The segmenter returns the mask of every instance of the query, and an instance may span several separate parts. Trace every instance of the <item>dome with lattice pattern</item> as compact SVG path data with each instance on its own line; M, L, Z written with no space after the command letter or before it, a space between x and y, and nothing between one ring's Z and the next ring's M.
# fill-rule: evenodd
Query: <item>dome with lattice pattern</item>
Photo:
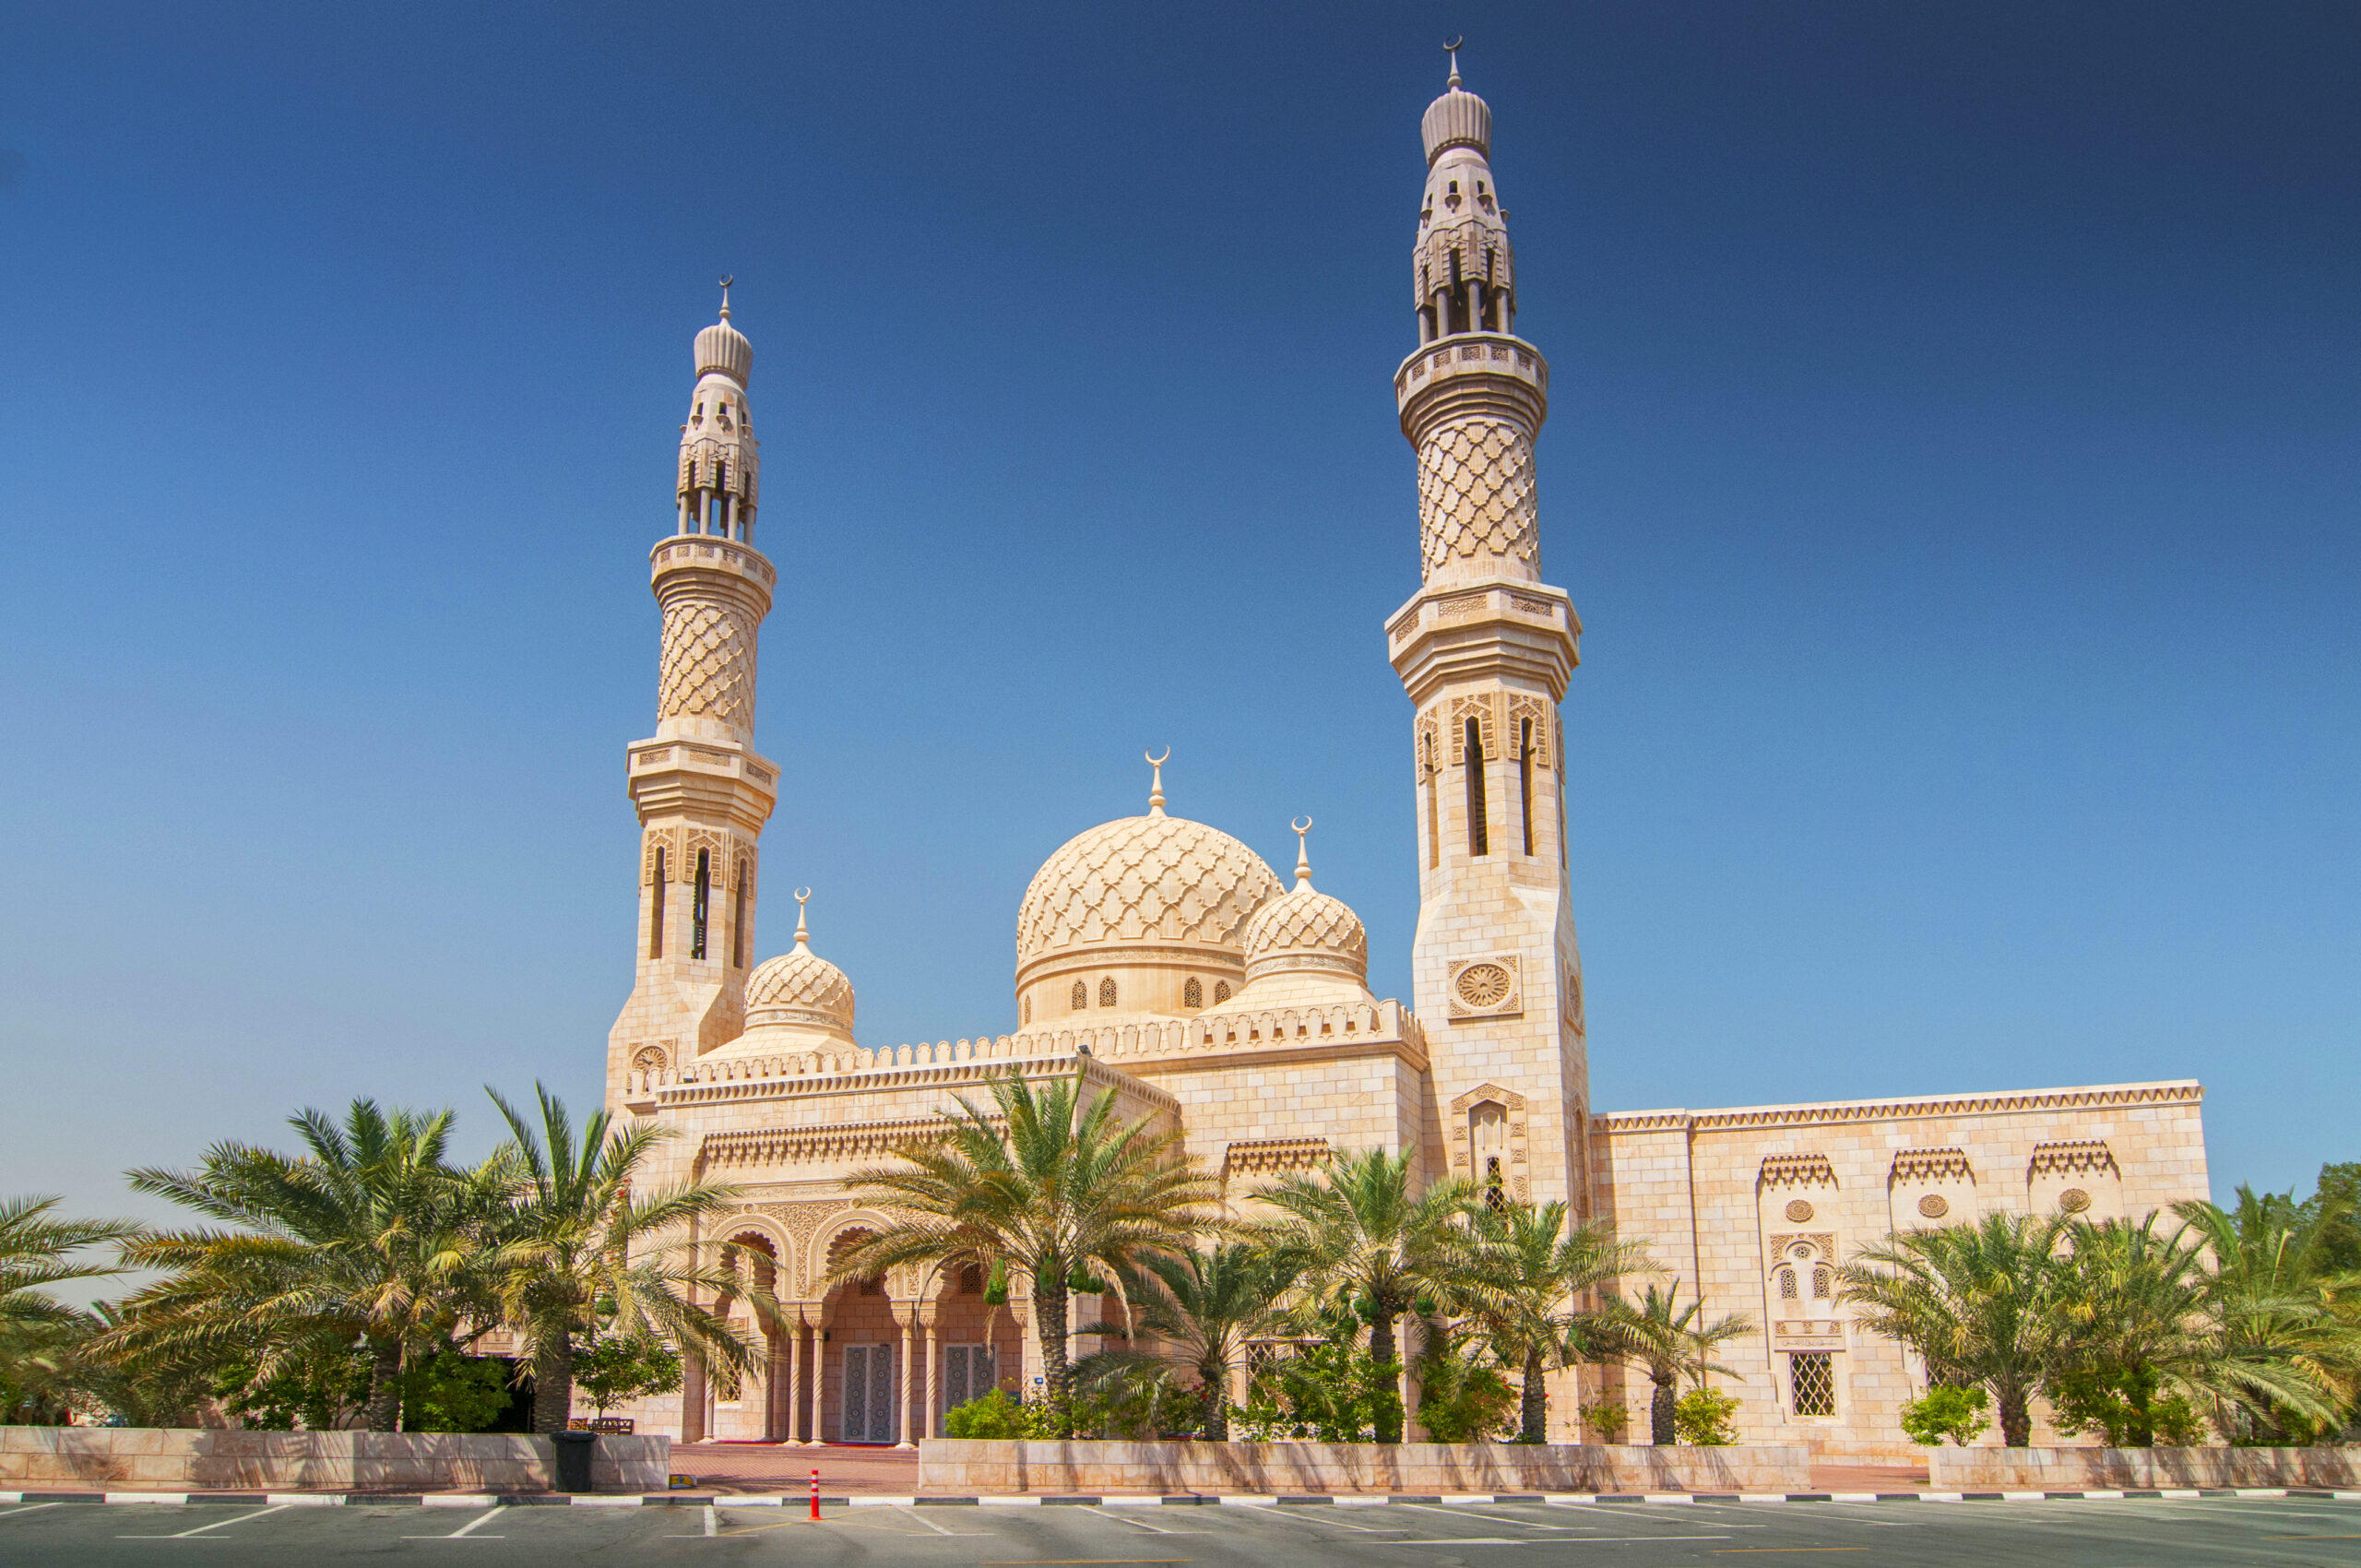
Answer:
M792 951L760 964L748 978L745 992L745 1024L749 1032L766 1028L817 1028L850 1039L855 1013L855 992L847 976L836 966L813 954L805 942L800 941Z
M1216 948L1238 956L1241 931L1253 911L1281 890L1277 877L1255 852L1234 837L1199 823L1167 815L1159 810L1098 826L1073 838L1053 854L1034 877L1020 906L1016 944L1020 984L1028 965L1085 950L1149 946Z
M1244 936L1249 983L1265 975L1298 970L1323 971L1350 976L1356 982L1365 982L1368 965L1368 941L1365 928L1354 911L1341 900L1312 889L1307 876L1292 890L1262 907L1248 923Z

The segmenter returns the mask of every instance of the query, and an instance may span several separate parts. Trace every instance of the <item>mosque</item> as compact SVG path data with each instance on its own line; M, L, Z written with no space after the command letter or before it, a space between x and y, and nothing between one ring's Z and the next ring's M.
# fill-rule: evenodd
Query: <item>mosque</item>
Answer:
M1917 1392L1907 1360L1833 1298L1831 1264L1892 1231L2004 1210L2137 1216L2208 1192L2199 1085L2179 1081L1704 1110L1601 1111L1590 1103L1582 965L1567 885L1566 743L1559 706L1577 666L1580 623L1565 591L1541 580L1534 440L1548 410L1550 365L1514 328L1521 297L1491 151L1491 111L1454 69L1421 122L1426 167L1411 258L1416 344L1393 378L1402 430L1417 457L1419 585L1384 624L1385 650L1407 696L1420 897L1409 1001L1371 995L1363 921L1315 885L1301 849L1289 884L1235 837L1168 811L1158 767L1144 812L1081 831L1042 864L1017 908L1013 1033L886 1046L859 1039L852 980L813 949L800 895L792 951L755 962L761 832L776 801L778 766L753 750L758 636L777 575L755 543L761 465L748 398L752 348L723 310L694 339L695 380L678 458L676 526L649 554L661 625L657 731L628 747L628 790L642 826L635 981L608 1045L609 1109L672 1127L658 1180L705 1175L742 1188L741 1211L711 1239L739 1242L795 1326L767 1329L767 1369L724 1399L693 1373L684 1393L639 1407L640 1430L695 1439L897 1443L940 1433L943 1411L993 1385L1027 1386L1038 1369L1023 1297L989 1306L977 1274L830 1283L828 1260L881 1217L846 1195L844 1178L925 1132L958 1095L982 1100L991 1075L1083 1075L1133 1117L1171 1124L1235 1202L1275 1175L1370 1146L1414 1153L1426 1180L1464 1176L1489 1192L1614 1218L1710 1316L1742 1312L1757 1331L1726 1351L1742 1442L1803 1443L1825 1458L1904 1452L1896 1408ZM1577 1405L1623 1391L1644 1438L1645 1385L1584 1368L1552 1380L1551 1440L1589 1442ZM1929 1077L1972 1080L1975 1063L1934 1061Z

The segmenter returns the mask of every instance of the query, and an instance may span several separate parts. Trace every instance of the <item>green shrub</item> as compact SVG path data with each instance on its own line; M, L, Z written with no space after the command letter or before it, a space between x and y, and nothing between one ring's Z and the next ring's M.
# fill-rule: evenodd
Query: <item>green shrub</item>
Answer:
M944 1417L944 1432L954 1439L1009 1440L1039 1435L1032 1429L1040 1423L1032 1419L1033 1413L1002 1389L994 1388L985 1395L947 1410Z
M1472 1443L1501 1439L1517 1431L1518 1393L1497 1368L1471 1360L1459 1346L1443 1346L1441 1353L1422 1356L1418 1364L1420 1398L1417 1416L1431 1441L1442 1443Z
M678 1391L682 1385L682 1363L677 1351L654 1334L605 1336L575 1354L573 1369L575 1386L589 1399L601 1417L611 1406Z
M1990 1425L1986 1412L1990 1399L1983 1387L1937 1386L1903 1407L1900 1417L1902 1428L1914 1443L1938 1447L1947 1441L1964 1447Z
M405 1431L469 1433L488 1431L511 1404L509 1364L497 1359L470 1357L447 1349L413 1363L399 1378L402 1425Z
M1584 1426L1596 1433L1603 1443L1615 1444L1622 1442L1630 1422L1630 1412L1621 1399L1603 1395L1597 1401L1578 1407L1578 1413Z
M1730 1445L1737 1441L1733 1417L1741 1403L1736 1396L1707 1388L1697 1388L1679 1397L1675 1408L1675 1431L1679 1443L1703 1446Z
M2106 1446L2192 1446L2205 1442L2209 1424L2182 1394L2159 1394L2160 1378L2154 1372L2083 1371L2061 1374L2047 1387L2058 1431L2070 1436L2091 1429L2102 1433Z

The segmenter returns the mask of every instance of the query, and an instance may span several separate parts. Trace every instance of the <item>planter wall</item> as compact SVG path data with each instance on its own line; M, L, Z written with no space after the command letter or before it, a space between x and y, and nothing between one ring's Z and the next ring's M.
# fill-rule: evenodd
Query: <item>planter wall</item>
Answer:
M529 1491L552 1490L555 1478L553 1446L547 1438L513 1434L289 1432L210 1429L77 1428L0 1426L0 1484L80 1485L125 1490L443 1491ZM601 1436L594 1456L593 1481L597 1489L662 1491L668 1483L670 1438Z
M1947 1447L1928 1451L1930 1488L1937 1490L2056 1490L2316 1486L2352 1487L2361 1483L2361 1448L2118 1448L2087 1447L2012 1448Z
M1264 1492L1283 1493L1534 1491L1581 1492L1802 1491L1809 1487L1809 1454L1800 1446L1714 1448L1575 1445L1250 1443L930 1440L919 1443L919 1484L922 1489L989 1493Z

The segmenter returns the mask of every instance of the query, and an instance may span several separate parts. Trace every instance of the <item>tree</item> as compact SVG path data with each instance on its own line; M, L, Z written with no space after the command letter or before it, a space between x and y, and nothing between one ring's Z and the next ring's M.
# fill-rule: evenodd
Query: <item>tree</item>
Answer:
M1518 1370L1522 1379L1519 1443L1537 1444L1547 1442L1546 1372L1594 1358L1604 1346L1606 1319L1581 1304L1585 1294L1630 1274L1652 1271L1643 1242L1618 1241L1608 1219L1568 1222L1567 1205L1555 1201L1536 1206L1524 1202L1475 1210L1463 1236L1445 1231L1446 1245L1457 1247L1445 1272L1444 1304L1479 1328L1501 1365Z
M1715 1347L1754 1332L1744 1314L1730 1314L1710 1322L1703 1321L1703 1299L1679 1305L1678 1279L1666 1288L1649 1283L1636 1302L1611 1296L1600 1318L1596 1336L1599 1356L1645 1369L1654 1385L1651 1406L1651 1443L1664 1447L1677 1443L1677 1384L1685 1373L1703 1387L1707 1374L1738 1375L1711 1359Z
M1172 1253L1148 1253L1125 1276L1128 1321L1121 1325L1099 1324L1084 1331L1152 1336L1157 1348L1145 1351L1129 1347L1101 1351L1076 1368L1076 1378L1088 1382L1102 1376L1179 1372L1193 1379L1202 1432L1208 1441L1228 1441L1231 1374L1245 1371L1249 1347L1285 1333L1289 1318L1279 1303L1291 1283L1285 1260L1247 1243L1229 1241Z
M602 1418L612 1405L678 1391L684 1382L682 1359L657 1335L643 1333L635 1335L607 1335L576 1353L574 1365L575 1383L590 1399L597 1414Z
M779 1310L769 1293L741 1279L733 1265L737 1250L724 1244L711 1265L697 1261L690 1228L728 1213L739 1195L733 1187L697 1181L681 1182L641 1196L633 1188L643 1166L670 1129L645 1123L616 1129L604 1111L587 1118L577 1135L564 1102L537 1083L539 1125L530 1123L495 1091L486 1089L508 1124L513 1140L497 1158L515 1170L516 1199L501 1224L492 1257L500 1316L520 1335L531 1359L535 1381L534 1431L544 1433L564 1431L570 1415L577 1343L605 1333L654 1332L713 1372L726 1388L756 1365L756 1354L724 1320L692 1299L695 1292L745 1299L759 1315L776 1317Z
M2351 1168L2325 1167L2321 1192L2301 1205L2289 1194L2258 1194L2243 1184L2229 1209L2204 1201L2176 1204L2174 1212L2202 1240L2214 1265L2206 1311L2216 1359L2228 1364L2283 1364L2303 1376L2322 1397L2322 1407L2308 1408L2265 1394L2243 1399L2214 1397L2214 1423L2234 1441L2314 1443L2332 1436L2361 1386L2361 1326L2355 1318L2361 1302L2361 1274L2338 1266L2342 1232L2349 1218L2343 1199L2330 1187L2331 1173Z
M498 1200L497 1186L444 1162L451 1113L386 1112L364 1098L353 1101L341 1123L309 1109L291 1120L308 1152L298 1158L237 1143L216 1145L195 1171L134 1170L130 1185L238 1228L145 1233L124 1245L125 1263L166 1273L125 1300L123 1322L101 1341L111 1352L184 1362L245 1357L259 1379L276 1376L283 1361L314 1354L322 1340L366 1348L371 1378L360 1421L367 1430L390 1431L397 1421L400 1375L412 1350L445 1343L454 1323L490 1305L481 1277L481 1227Z
M125 1221L61 1219L52 1217L59 1198L27 1197L0 1201L0 1420L62 1420L90 1336L101 1326L95 1316L54 1299L50 1287L122 1273L117 1265L72 1256L93 1246L124 1243L138 1234L137 1225Z
M2023 1447L2030 1442L2030 1397L2046 1383L2058 1360L2067 1323L2059 1313L2060 1273L2056 1253L2062 1220L1993 1213L1972 1224L1895 1234L1838 1268L1841 1298L1866 1308L1861 1320L1875 1331L1919 1353L1933 1382L1983 1386L1997 1404L2005 1445Z
M1491 1358L1479 1355L1480 1334L1469 1327L1436 1321L1428 1323L1415 1368L1419 1396L1417 1416L1430 1442L1450 1443L1495 1441L1506 1431L1520 1398Z
M1375 1415L1376 1442L1400 1443L1404 1414L1391 1381L1399 1372L1395 1323L1427 1291L1446 1284L1447 1259L1461 1255L1452 1230L1474 1205L1474 1188L1461 1179L1440 1182L1421 1194L1415 1194L1414 1151L1393 1155L1377 1148L1358 1154L1333 1154L1314 1173L1291 1172L1254 1195L1286 1218L1253 1228L1255 1239L1288 1261L1317 1297L1347 1306L1370 1327L1370 1353L1386 1381Z
M865 1277L893 1266L945 1268L973 1262L1029 1280L1050 1398L1062 1402L1070 1396L1069 1302L1072 1292L1103 1289L1099 1275L1118 1280L1153 1255L1181 1253L1207 1225L1218 1191L1184 1155L1179 1130L1155 1131L1152 1117L1119 1124L1111 1090L1086 1098L1086 1064L1037 1088L1013 1071L993 1077L989 1086L997 1117L960 1097L956 1110L940 1112L937 1135L903 1146L900 1165L855 1171L847 1185L903 1216L848 1250L831 1271L834 1278Z
M2153 1446L2162 1423L2168 1437L2194 1441L2195 1406L2262 1413L2280 1407L2315 1421L2333 1417L2336 1406L2318 1380L2301 1366L2285 1328L2299 1313L2300 1297L2236 1289L2240 1267L2234 1260L2228 1282L2210 1269L2205 1226L2185 1222L2173 1236L2163 1235L2153 1212L2140 1222L2076 1223L2070 1228L2059 1309L2066 1342L2051 1384L2064 1431L2095 1423L2121 1446Z

